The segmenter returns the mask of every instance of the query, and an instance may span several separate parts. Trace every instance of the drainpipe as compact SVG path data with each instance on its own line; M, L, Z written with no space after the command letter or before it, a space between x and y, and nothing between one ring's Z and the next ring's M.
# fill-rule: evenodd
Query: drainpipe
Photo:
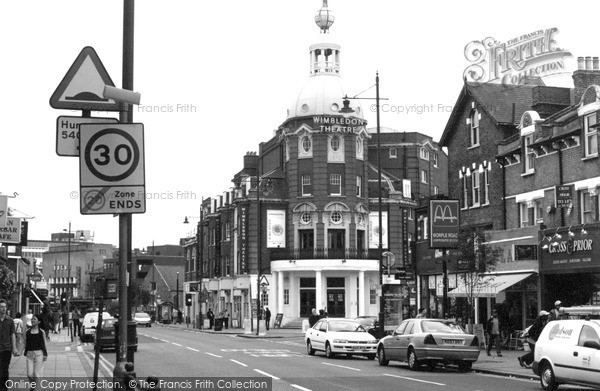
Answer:
M506 213L507 215L506 196L506 177L505 166L501 164L502 170L502 184L503 202L502 206L503 210L503 228L501 229L506 230L507 228L507 218Z

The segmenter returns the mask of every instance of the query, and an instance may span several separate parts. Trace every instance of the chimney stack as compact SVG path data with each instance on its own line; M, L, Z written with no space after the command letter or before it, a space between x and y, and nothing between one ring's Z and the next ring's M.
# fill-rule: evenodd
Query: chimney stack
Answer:
M599 58L597 57L585 56L587 57L578 57L577 61L578 63L578 69L573 74L574 87L573 104L578 104L587 88L592 85L600 85L600 67Z

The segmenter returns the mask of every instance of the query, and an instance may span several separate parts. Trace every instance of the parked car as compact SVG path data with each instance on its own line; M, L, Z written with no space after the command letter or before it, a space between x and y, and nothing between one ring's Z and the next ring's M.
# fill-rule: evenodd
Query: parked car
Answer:
M98 319L99 311L89 312L85 314L82 325L80 338L82 342L87 341L93 341ZM113 317L107 312L103 312L102 315L103 320L106 319L112 319Z
M547 391L555 391L560 384L574 384L596 388L600 388L600 320L592 320L578 319L576 320L561 320L549 322L544 328L535 345L534 360L532 367L533 372L540 377L540 382L543 389Z
M94 341L97 346L99 351L101 352L106 349L117 349L116 340L116 325L118 328L118 319L114 318L104 320L103 318L102 327L97 338L96 336ZM134 322L129 322L128 331L128 346L133 348L133 352L137 351L138 340Z
M306 331L305 338L305 342L308 355L314 355L316 351L323 351L328 358L332 358L337 354L341 353L349 355L364 355L370 360L375 359L376 355L377 340L370 334L366 330L360 323L353 319L335 318L324 318L317 321L314 326Z
M139 327L140 326L151 327L152 320L149 314L143 312L139 312L134 314L133 319Z
M462 327L453 321L440 319L424 319L409 319L402 322L392 334L381 339L378 344L377 353L379 365L385 366L392 360L406 362L411 370L417 370L425 364L431 371L440 363L457 365L460 371L469 371L472 367L472 363L478 359L480 351L478 338L474 335L466 333Z

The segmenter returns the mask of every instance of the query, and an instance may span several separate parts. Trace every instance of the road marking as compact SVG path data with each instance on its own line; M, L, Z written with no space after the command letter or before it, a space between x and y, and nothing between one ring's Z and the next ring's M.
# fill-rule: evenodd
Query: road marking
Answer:
M221 358L223 357L221 356L207 352L204 353L206 354L214 357Z
M162 339L160 340L167 343L170 343L170 341Z
M305 391L312 391L312 390L299 386L300 385L291 384L292 387Z
M346 366L339 365L327 363L326 362L322 362L322 364L326 365L333 366L341 368L348 369L356 371L362 371L359 369Z
M185 347L188 349L196 352L199 352L199 350L189 347Z
M280 380L281 379L277 377L273 375L272 375L260 370L256 369L253 370L259 373L272 378L276 380Z
M101 358L100 364L106 369L108 373L113 373L114 369L114 367L104 356L100 355L100 360ZM108 368L109 367L110 367L110 369ZM108 365L108 367L107 366Z
M230 361L231 361L245 367L247 367L247 365L243 363L233 359L230 359Z
M174 345L182 347L181 346L183 345L174 342L170 342Z
M442 386L446 386L446 384L428 381L414 378L401 376L389 374L384 374L384 376L387 376L396 378L409 380L419 382L436 385Z
M71 347L69 346L65 348L66 353L67 352L70 352L71 351Z
M83 347L80 345L78 345L77 348L77 352L79 353L83 352Z

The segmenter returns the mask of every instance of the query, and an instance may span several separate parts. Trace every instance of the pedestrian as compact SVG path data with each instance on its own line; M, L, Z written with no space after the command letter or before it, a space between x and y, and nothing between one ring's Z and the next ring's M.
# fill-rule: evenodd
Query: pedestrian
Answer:
M49 328L50 330L51 315L49 309L47 305L43 305L45 306L42 308L41 319L39 316L38 320L40 321L39 328L41 328L45 333L46 338L50 341Z
M229 310L225 309L222 314L223 323L226 330L227 328L228 330L229 315L228 311Z
M557 300L554 304L554 309L551 310L548 318L548 322L559 319L560 311L560 310L562 303L560 300Z
M549 312L542 310L537 318L529 329L526 336L530 349L528 353L522 356L518 357L519 364L523 367L529 368L532 363L533 363L534 359L535 345L538 339L548 320Z
M265 314L264 312L266 326L266 330L269 330L269 326L271 317L271 313L268 307L265 307Z
M492 315L487 323L487 330L489 337L489 343L487 347L487 355L491 357L491 349L495 342L496 345L496 351L498 357L502 357L501 350L501 343L502 343L500 335L500 322L498 318L497 310L494 310Z
M58 334L61 330L61 315L57 308L54 310L52 317L53 315L54 329L54 333Z
M211 308L210 307L207 313L207 317L209 320L209 329L213 329L214 321L215 316Z
M309 322L309 327L313 327L316 322L320 319L319 314L318 314L316 309L314 308L313 308L310 315L308 320Z
M6 300L0 298L0 391L6 391L7 387L6 383L9 378L9 368L12 355L17 356L19 353L16 346L15 325L13 319L6 315L7 305Z
M319 319L326 318L327 316L324 310L322 309L320 310L319 311Z
M26 317L26 324L29 329L32 325L31 320L33 316L33 313L31 309L28 309Z
M81 320L80 322L81 316L82 318L81 313L77 307L74 309L73 316L73 330L74 328L73 334L76 338L77 335L81 336Z
M427 316L427 309L422 307L422 308L419 309L419 315L418 313L417 318L426 318Z
M24 338L24 329L25 329L23 320L21 319L23 315L19 312L17 312L14 319L13 319L15 327L15 334L17 350L20 352L24 346L23 342Z
M25 349L24 353L26 357L27 369L27 375L30 382L34 382L35 386L39 385L41 377L43 376L44 364L48 356L45 339L46 340L45 332L40 326L40 320L36 314L32 318L32 327L26 332L25 341ZM34 390L38 387L33 387L29 390Z

